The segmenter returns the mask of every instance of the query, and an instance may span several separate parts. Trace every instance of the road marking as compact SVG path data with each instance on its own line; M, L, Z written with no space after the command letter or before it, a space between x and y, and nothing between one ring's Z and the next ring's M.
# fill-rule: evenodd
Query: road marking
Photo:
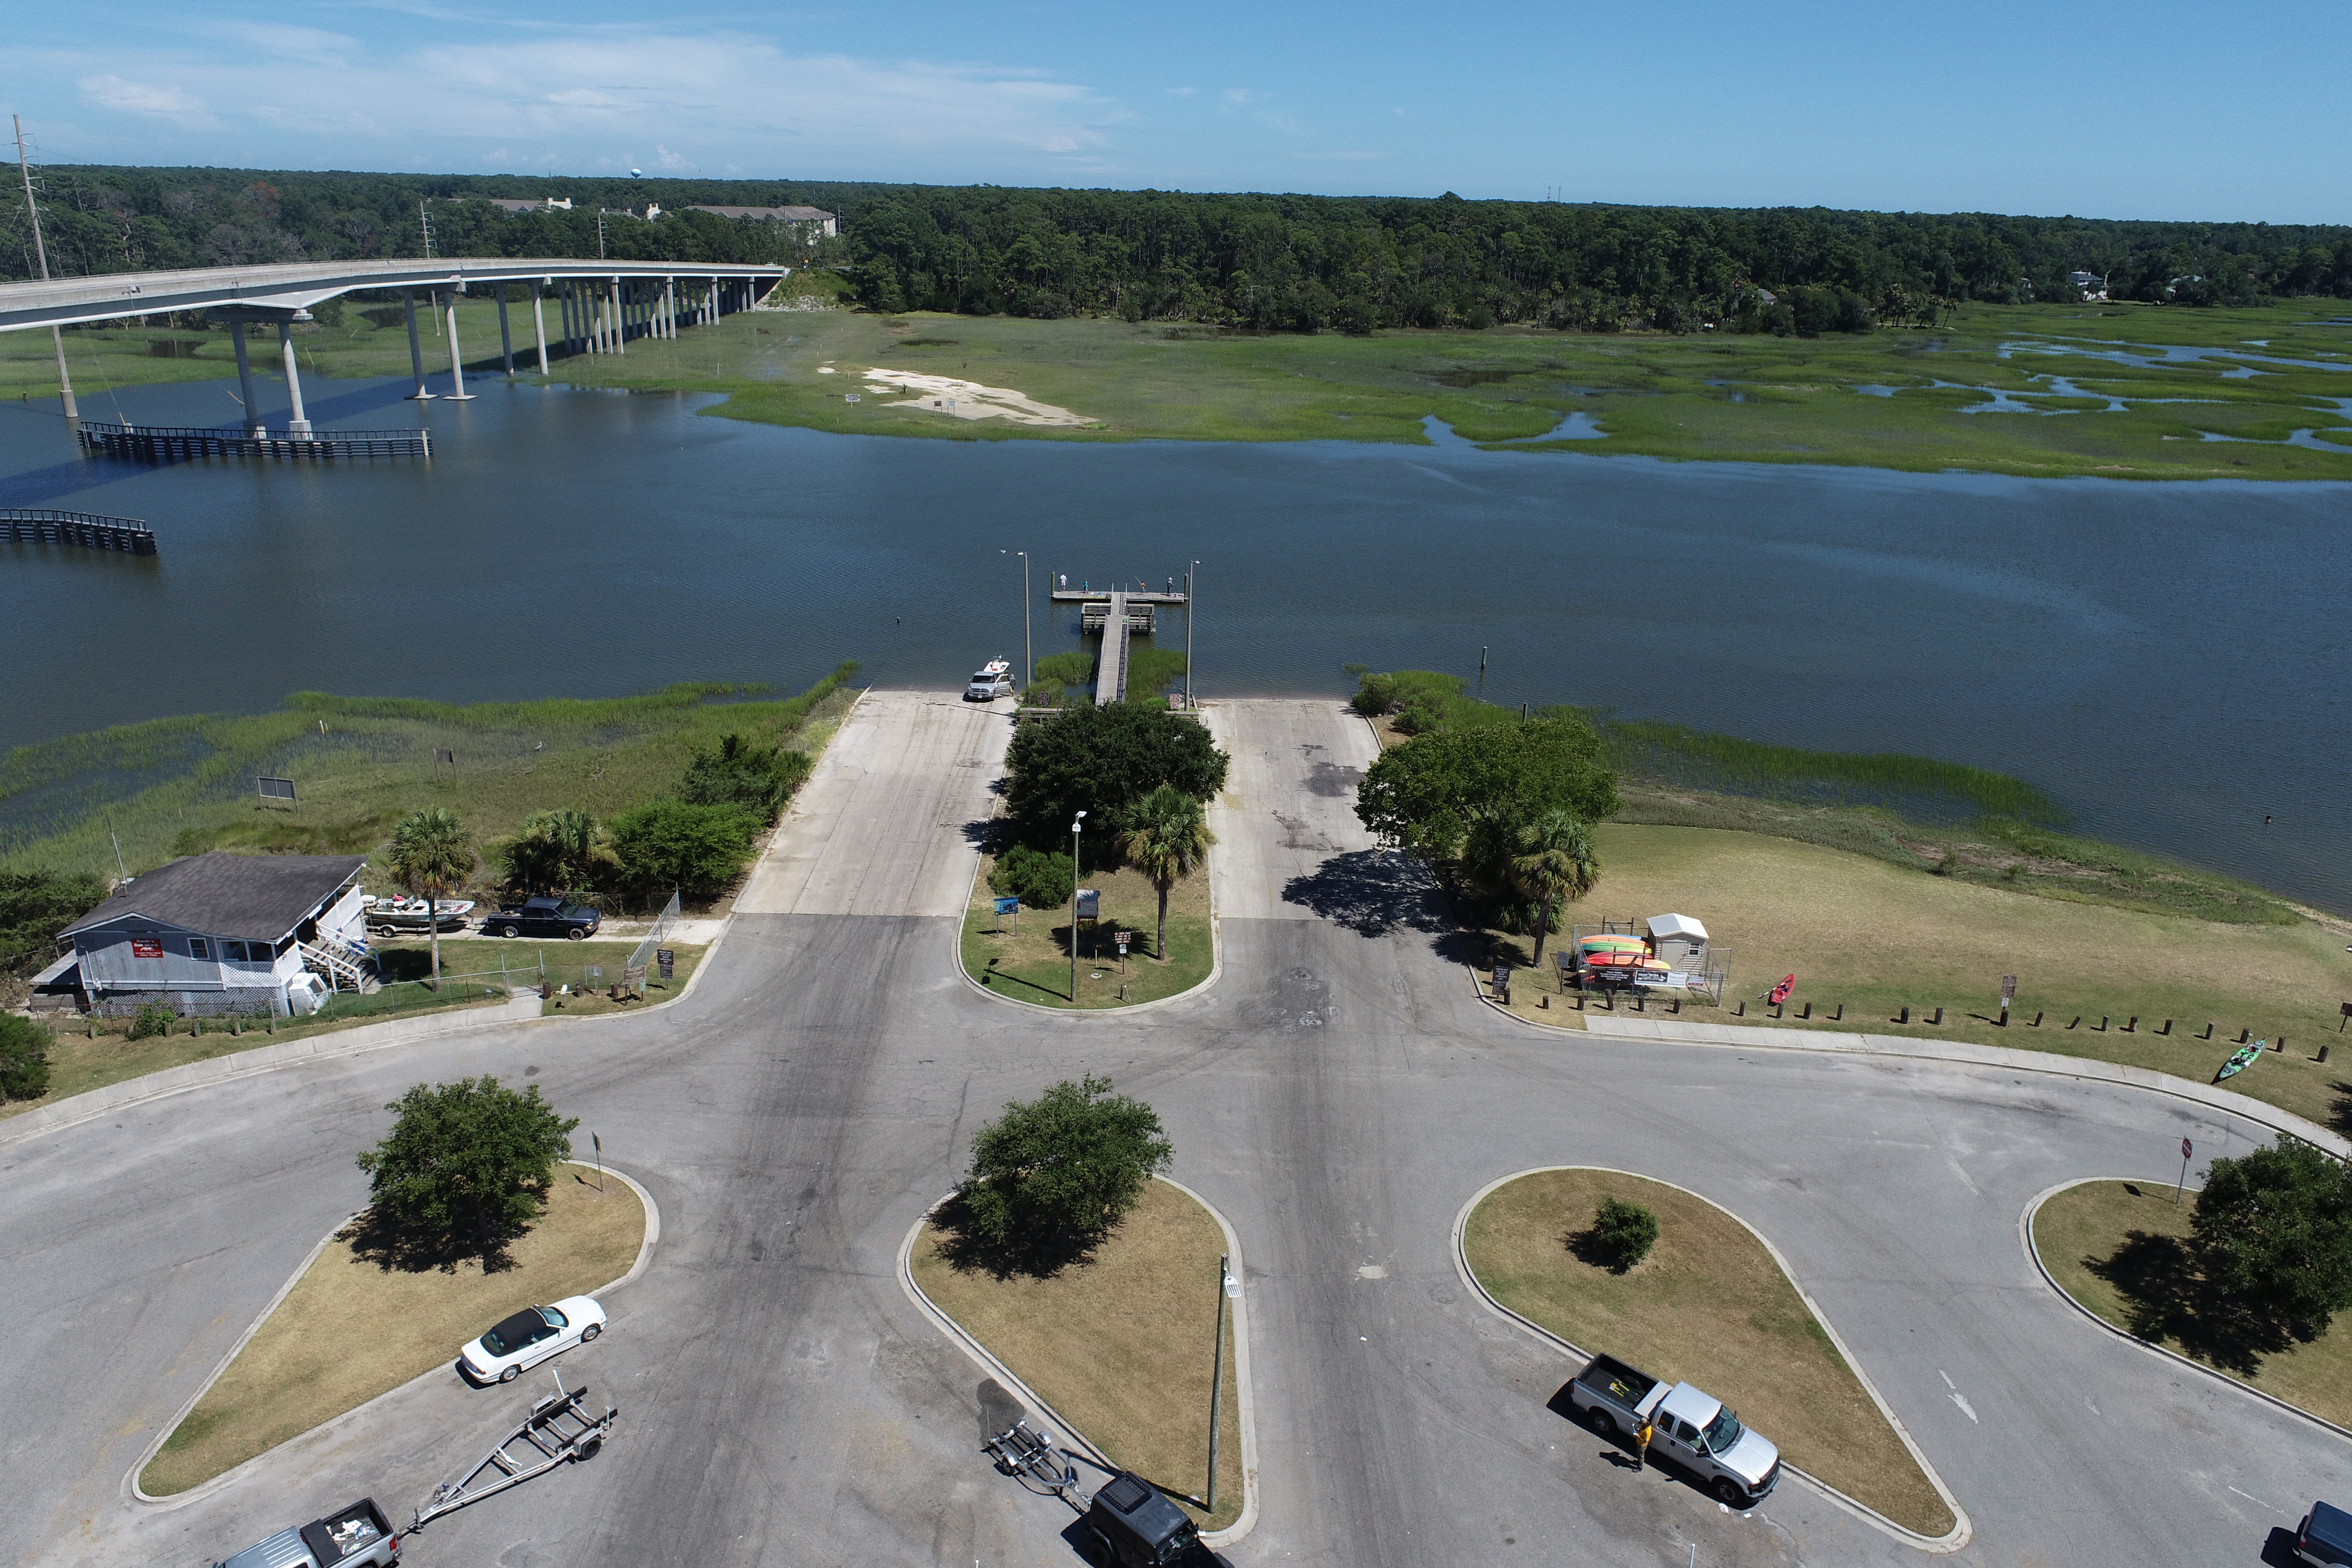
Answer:
M2278 1507L2244 1492L2231 1484L2227 1489L2275 1512L2284 1512Z
M2086 1405L2095 1416L2103 1416L2092 1397L2085 1394L2084 1398Z
M1947 1372L1939 1368L1939 1374L1947 1384L1949 1399L1974 1423L1979 1423L1979 1418L1965 1397L1958 1393L1955 1384Z

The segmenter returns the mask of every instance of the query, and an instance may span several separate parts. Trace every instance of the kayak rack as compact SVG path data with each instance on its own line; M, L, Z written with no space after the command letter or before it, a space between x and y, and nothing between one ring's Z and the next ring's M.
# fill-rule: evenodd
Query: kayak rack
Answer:
M617 1407L608 1407L601 1417L592 1418L586 1414L587 1387L567 1391L556 1373L556 1393L536 1402L529 1416L460 1479L437 1486L430 1500L415 1513L412 1531L425 1522L541 1474L568 1460L584 1460L597 1454L618 1415Z

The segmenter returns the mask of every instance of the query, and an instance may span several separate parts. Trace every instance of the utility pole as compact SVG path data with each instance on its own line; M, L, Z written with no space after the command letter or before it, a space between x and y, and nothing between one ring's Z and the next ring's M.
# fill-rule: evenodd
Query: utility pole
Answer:
M425 259L435 258L435 236L425 199L420 198L420 223Z
M12 114L27 213L33 234L40 279L47 282L49 276L32 184L20 117ZM60 382L63 414L69 420L78 420L78 407L70 384L60 326L52 324L53 343Z
M1226 1299L1239 1299L1240 1282L1230 1273L1230 1255L1221 1255L1219 1268L1220 1277L1210 1416L1208 1479L1205 1500L1205 1510L1213 1513L1215 1508L1217 1459L1225 1309Z

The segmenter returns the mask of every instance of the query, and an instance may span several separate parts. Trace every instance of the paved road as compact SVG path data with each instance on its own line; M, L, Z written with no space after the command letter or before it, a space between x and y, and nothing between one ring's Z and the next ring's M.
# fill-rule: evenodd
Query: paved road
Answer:
M0 1310L18 1328L0 1406L0 1553L11 1561L198 1563L358 1489L406 1507L481 1448L523 1398L433 1377L222 1490L171 1510L124 1503L122 1473L317 1238L364 1194L350 1154L382 1131L382 1102L410 1082L467 1071L528 1074L592 1126L663 1205L664 1244L647 1278L613 1297L614 1332L562 1363L625 1407L604 1455L429 1528L412 1543L413 1563L1071 1563L1060 1513L975 1462L974 1371L905 1301L891 1264L907 1227L959 1172L971 1129L1005 1100L1090 1068L1155 1103L1178 1143L1177 1172L1234 1222L1247 1258L1263 1513L1237 1563L1897 1563L1917 1558L1797 1483L1738 1515L1657 1474L1630 1478L1544 1406L1569 1367L1465 1297L1447 1249L1454 1213L1488 1179L1532 1165L1590 1162L1689 1184L1748 1217L1779 1244L1976 1521L1968 1563L2250 1563L2314 1494L2341 1490L2345 1442L2104 1334L2047 1292L2021 1252L2016 1221L2032 1194L2071 1176L2155 1171L2184 1131L2217 1152L2247 1135L2193 1108L2134 1090L1961 1067L1538 1034L1476 1004L1424 889L1360 836L1348 804L1371 744L1360 721L1319 704L1232 703L1208 710L1236 766L1214 816L1223 976L1210 992L1124 1019L1038 1015L975 994L953 975L953 928L1004 726L952 701L876 695L844 729L717 958L684 1004L629 1019L541 1023L211 1087L0 1149Z

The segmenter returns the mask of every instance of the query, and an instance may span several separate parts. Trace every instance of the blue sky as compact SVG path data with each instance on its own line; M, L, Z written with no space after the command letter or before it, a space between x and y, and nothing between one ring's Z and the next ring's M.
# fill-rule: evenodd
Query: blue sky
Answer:
M1429 4L1139 5L887 0L806 7L440 3L436 0L326 0L299 7L230 0L97 0L97 4L16 8L0 69L0 93L49 161L470 172L673 173L735 176L1426 195L1723 205L1782 205L2302 222L2352 222L2352 162L2343 155L2352 7L2340 4L1988 5Z

